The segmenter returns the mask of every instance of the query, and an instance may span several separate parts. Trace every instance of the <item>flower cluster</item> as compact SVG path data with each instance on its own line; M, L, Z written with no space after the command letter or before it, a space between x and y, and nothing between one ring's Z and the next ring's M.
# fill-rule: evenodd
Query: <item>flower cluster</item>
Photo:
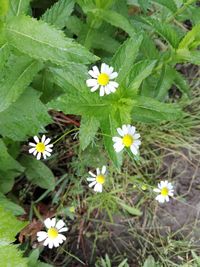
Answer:
M100 90L100 96L108 95L112 93L115 93L119 85L114 79L118 77L118 73L113 70L115 69L102 62L100 70L96 65L88 72L91 78L86 81L87 86L90 87L90 91L93 92ZM137 131L135 127L129 124L124 124L119 128L115 129L119 136L112 137L113 144L113 148L116 153L120 153L123 149L129 150L136 157L139 153L139 148L141 144L140 135ZM48 231L38 231L37 236L38 242L43 242L43 246L47 246L50 248L57 247L65 241L66 237L60 233L67 231L68 229L65 224L61 219L57 223L55 218L52 219L48 218L43 222ZM51 139L43 135L41 141L36 135L34 138L35 143L30 142L29 145L30 146L29 153L33 154L39 161L42 157L45 159L51 156L53 145L54 144L50 144ZM86 178L89 183L89 187L94 189L95 192L103 192L103 186L106 181L106 165L101 168L96 168L96 174L90 171L89 172L90 177ZM167 181L162 181L158 184L158 188L152 190L158 194L156 200L161 203L167 202L169 201L169 197L173 197L173 192L174 192L172 184Z

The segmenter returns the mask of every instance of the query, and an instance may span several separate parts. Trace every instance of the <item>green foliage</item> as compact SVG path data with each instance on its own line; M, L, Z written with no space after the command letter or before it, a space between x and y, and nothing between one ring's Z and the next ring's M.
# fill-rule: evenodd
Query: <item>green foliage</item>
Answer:
M53 267L52 265L42 262L38 260L40 253L39 249L34 249L30 254L28 258L28 267Z
M145 261L143 267L158 267L158 266L155 261L153 257L153 256L150 255Z
M24 209L20 206L16 204L11 201L1 193L0 194L0 206L6 210L10 211L15 215L17 216L22 215L25 213Z
M55 186L55 181L54 176L51 170L42 162L37 160L37 159L30 157L26 157L24 156L20 161L21 165L25 168L25 173L27 178L30 182L39 186L45 189L54 190Z
M11 17L23 15L27 13L30 6L30 0L9 0L9 16Z
M4 246L0 246L0 266L5 267L15 266L18 267L27 267L27 261L26 259L22 257L22 252L17 249L17 246L11 245L8 245Z

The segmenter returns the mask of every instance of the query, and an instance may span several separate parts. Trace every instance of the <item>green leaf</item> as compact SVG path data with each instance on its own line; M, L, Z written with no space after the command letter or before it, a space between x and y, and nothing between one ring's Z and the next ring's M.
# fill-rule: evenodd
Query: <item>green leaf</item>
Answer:
M106 115L108 116L104 116L104 118L101 122L101 126L104 142L104 144L108 153L116 168L120 169L120 168L122 164L122 153L116 153L113 147L113 144L112 137L116 136L117 134L116 130L119 125L118 124L115 119L110 115Z
M174 82L177 87L182 93L188 95L186 96L191 96L191 90L190 86L188 82L182 74L177 71L173 69L171 69L172 74L174 77Z
M176 120L184 116L184 112L182 112L179 106L175 104L170 104L162 103L154 99L149 97L139 96L135 96L133 102L133 107L132 112L133 120L143 122L150 123L167 121L171 121Z
M132 215L139 216L143 215L142 214L142 212L138 209L134 207L132 207L123 202L124 201L119 200L118 203L122 208Z
M147 256L149 257L145 260L143 267L157 267L156 263L153 257L154 256L149 255L151 256Z
M17 57L10 61L5 71L5 76L0 83L0 112L1 112L8 108L12 103L16 101L23 92L31 82L32 82L33 78L42 67L42 64L36 61L26 57L20 56L22 57Z
M5 16L7 14L9 7L9 1L7 0L0 0L0 18Z
M112 65L117 72L118 72L118 76L116 80L119 83L121 83L126 77L129 73L129 71L131 68L138 54L139 50L142 40L142 36L133 36L125 41L118 49L113 57L112 61Z
M146 79L152 72L155 66L157 61L155 60L142 60L144 61L140 61L133 65L133 66L129 74L129 77L127 77L127 81L128 87L129 88L136 90L139 88L144 79Z
M187 33L184 37L179 44L178 49L191 49L195 48L200 45L200 23L196 25L192 28L192 30Z
M153 0L153 2L155 2L165 7L173 13L175 13L177 10L177 6L174 0L166 0L168 1L164 0Z
M41 19L50 24L52 24L56 26L57 28L61 29L65 27L67 21L73 10L74 6L74 0L60 0L57 2L49 9L44 13Z
M5 211L0 205L0 212L1 216L0 225L0 246L4 246L9 244L10 243L15 241L15 237L27 224L27 222L23 222L16 219L16 217L9 211ZM0 256L0 263L2 259ZM0 264L0 266L5 266L1 264Z
M43 127L50 123L51 121L50 117L48 113L47 107L44 106L39 99L39 93L29 87L18 100L6 110L0 113L0 133L2 136L6 136L14 140L19 141L26 140L28 136L33 136L40 131L44 131Z
M9 16L11 17L27 14L30 4L30 0L9 0Z
M36 159L32 157L27 156L23 156L20 160L20 162L25 169L25 174L28 180L33 184L35 184L45 189L54 190L55 186L55 180L54 175L50 169L41 161L39 161Z
M178 49L176 52L176 57L178 62L189 62L196 65L200 65L200 55L199 51L191 51L187 49Z
M15 215L17 216L25 214L25 212L23 208L10 200L7 198L1 193L0 194L0 206L6 210L10 211Z
M64 36L63 32L57 30L43 21L38 21L32 18L24 16L19 16L21 17L16 17L9 21L6 27L6 34L10 44L22 52L29 55L31 57L40 60L48 61L49 60L53 63L60 65L65 65L70 62L83 63L87 64L92 62L98 59L98 58L90 53L87 49L80 45L72 41L73 40Z
M120 28L126 32L131 36L134 35L135 31L133 27L129 21L129 20L125 18L125 17L114 11L110 10L97 9L93 9L89 11L92 12L94 14L95 18L99 18L107 22L116 27Z
M96 134L99 128L99 121L93 117L87 116L83 116L81 120L81 125L79 134L80 142L80 146L82 150L85 150L89 144L93 141Z
M0 141L0 163L1 161L0 168L0 192L7 193L12 187L14 182L14 178L20 175L20 173L22 173L24 169L17 161L12 158L8 152L6 147L1 138Z
M16 248L18 247L13 245L8 245L6 246L0 246L0 266L5 267L9 267L13 266L18 267L27 267L27 259L22 257L22 252Z
M4 65L7 60L9 55L9 51L10 51L8 43L4 43L0 48L0 68L1 72ZM1 73L0 75L1 77Z

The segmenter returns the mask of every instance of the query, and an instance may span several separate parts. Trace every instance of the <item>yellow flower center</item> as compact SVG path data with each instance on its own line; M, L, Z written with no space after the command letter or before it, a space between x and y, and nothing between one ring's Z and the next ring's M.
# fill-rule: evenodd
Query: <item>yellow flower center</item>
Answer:
M100 85L104 86L108 84L109 82L109 77L106 73L102 73L98 76L97 80Z
M169 191L167 187L165 187L161 189L161 195L165 197L166 196L168 196Z
M49 228L47 234L48 232L48 236L50 239L54 239L58 237L58 230L55 228Z
M103 175L97 175L96 179L97 183L102 184L106 183L105 182L105 176Z
M124 136L122 140L123 143L125 147L130 147L132 145L134 140L132 136L128 134Z
M45 147L44 143L40 142L36 145L36 150L39 152L44 152L45 151Z

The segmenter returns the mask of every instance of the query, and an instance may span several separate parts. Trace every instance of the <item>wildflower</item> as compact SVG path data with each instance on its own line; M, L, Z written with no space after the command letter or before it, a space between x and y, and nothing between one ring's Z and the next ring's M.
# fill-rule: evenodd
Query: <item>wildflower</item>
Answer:
M139 147L141 143L140 139L139 141L140 136L141 135L136 132L136 128L134 126L128 125L123 125L122 128L117 128L117 131L121 137L113 137L112 139L114 143L113 147L117 153L124 149L124 147L130 148L131 152L135 155L139 154L138 153Z
M109 67L107 64L103 63L102 63L100 72L97 66L94 66L93 69L88 72L92 78L87 80L86 83L88 87L91 87L91 92L97 91L100 86L100 96L104 96L104 94L108 94L113 93L115 92L119 85L116 81L110 81L114 79L118 76L118 73L117 72L113 72L113 67Z
M66 240L66 237L62 234L59 233L68 231L68 229L63 221L64 220L59 220L56 224L56 218L51 218L53 219L47 218L44 222L44 224L47 229L47 231L41 231L37 232L37 238L38 242L40 242L44 241L43 245L46 246L47 246L51 249L54 247L58 247L59 245L63 243L64 240Z
M171 197L173 196L173 192L174 192L172 184L166 180L165 181L161 181L158 185L158 188L155 188L153 191L157 193L160 193L156 198L157 201L161 203L168 202L169 202L169 198L171 195Z
M106 170L106 166L103 166L101 172L99 168L96 169L96 173L97 173L96 175L90 171L89 174L92 176L88 178L87 177L87 181L92 182L89 185L89 187L93 187L94 185L94 191L97 192L102 192L103 186L103 185L105 182L105 176Z
M50 138L46 138L46 137L44 134L41 139L41 142L37 136L34 136L35 143L30 142L28 145L32 147L29 149L29 153L34 155L35 157L37 154L37 160L40 160L42 155L45 160L47 156L50 157L51 155L53 144L49 144L51 140Z

